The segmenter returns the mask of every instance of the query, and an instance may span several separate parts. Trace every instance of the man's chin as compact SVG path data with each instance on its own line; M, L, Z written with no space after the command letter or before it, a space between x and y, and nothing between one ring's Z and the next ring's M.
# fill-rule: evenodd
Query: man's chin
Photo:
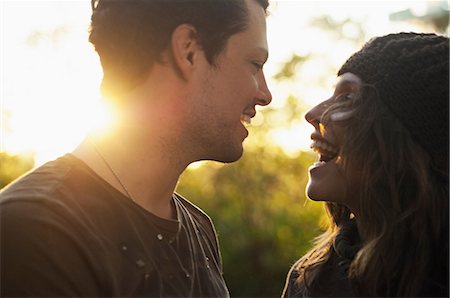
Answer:
M227 163L232 163L237 161L241 158L243 154L243 150L242 146L239 148L234 148L234 150L231 150L227 151L206 160L218 161L216 162Z
M219 162L229 164L227 163L232 163L237 161L241 158L242 154L238 155L240 156L229 156L221 158L213 159L212 160Z

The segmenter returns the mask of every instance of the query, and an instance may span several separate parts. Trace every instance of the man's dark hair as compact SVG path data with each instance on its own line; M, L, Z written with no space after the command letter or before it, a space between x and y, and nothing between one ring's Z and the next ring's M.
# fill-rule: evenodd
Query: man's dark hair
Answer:
M214 65L215 59L223 49L229 37L246 29L248 22L248 11L245 0L91 0L92 14L89 40L94 46L100 57L104 75L101 88L103 93L108 96L117 95L132 88L142 82L155 62L161 62L161 54L169 44L172 32L180 24L190 24L196 28L197 32L196 37L201 45L210 64ZM266 10L270 0L255 0Z

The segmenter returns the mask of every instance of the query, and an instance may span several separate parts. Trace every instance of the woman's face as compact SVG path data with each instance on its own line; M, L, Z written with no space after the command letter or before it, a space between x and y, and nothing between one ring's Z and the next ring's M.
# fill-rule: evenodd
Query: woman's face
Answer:
M354 193L358 184L357 175L346 176L342 167L342 158L339 153L344 141L345 133L344 122L352 117L352 111L350 107L341 107L334 109L330 112L322 124L322 115L332 105L337 104L345 106L346 100L350 104L361 88L361 79L352 73L345 73L338 78L334 93L330 98L324 101L313 108L305 115L306 120L314 126L314 131L311 136L312 142L311 148L319 154L319 159L309 169L309 180L306 191L309 198L316 201L329 201L339 203L344 205L354 212L357 205Z

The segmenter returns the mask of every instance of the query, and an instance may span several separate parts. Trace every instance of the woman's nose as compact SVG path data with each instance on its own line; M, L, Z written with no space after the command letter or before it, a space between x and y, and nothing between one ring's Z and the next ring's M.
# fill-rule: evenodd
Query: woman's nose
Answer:
M318 127L323 113L325 110L325 102L323 102L310 109L305 115L305 119L311 124L316 127Z

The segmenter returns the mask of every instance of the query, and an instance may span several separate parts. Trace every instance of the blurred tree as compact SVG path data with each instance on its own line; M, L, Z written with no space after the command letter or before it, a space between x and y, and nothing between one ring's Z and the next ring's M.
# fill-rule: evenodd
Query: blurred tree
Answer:
M245 154L239 162L227 165L211 162L204 163L199 167L190 167L181 177L177 191L204 209L213 219L218 231L227 282L233 297L279 297L284 284L285 277L291 265L311 247L311 241L324 229L326 222L322 204L307 200L304 192L307 181L307 168L316 158L313 153L300 151L295 155L288 155L272 142L270 132L288 126L301 120L306 107L297 94L287 96L283 106L275 108L267 107L253 120L254 125L250 129L251 137L245 141ZM321 62L323 69L317 69L320 85L335 76L336 67L330 62L332 52L328 55L320 53L293 54L273 77L280 83L287 82L303 85L302 89L311 88L308 84L296 79L305 63ZM336 46L344 43L353 45L355 50L367 40L363 24L353 22L349 19L335 20L327 16L320 16L312 19L309 26L326 33ZM33 167L32 158L25 158L0 152L0 188ZM448 8L444 17L436 17L437 23L448 28ZM37 44L44 37L41 33L29 37L28 44ZM58 36L60 31L55 30L54 36Z
M12 155L5 152L0 152L0 189L1 189L14 180L26 172L33 168L34 164L34 158L30 155L26 156L20 155Z
M299 66L309 58L309 56L304 56L298 55L294 53L289 61L287 61L279 72L273 78L277 80L288 79L295 77L297 66Z
M418 14L413 11L414 10L408 9L392 13L389 17L391 21L415 22L418 23L426 29L429 28L441 34L448 33L450 14L448 1L434 0L432 1L427 1L426 12L423 14Z
M275 297L280 295L288 269L310 246L310 242L319 232L319 221L323 210L320 203L306 202L304 191L307 180L307 169L316 157L311 154L300 152L294 157L287 157L281 149L267 147L263 144L248 149L240 161L229 165L225 165L209 162L199 168L186 171L179 182L178 191L203 208L214 220L219 236L227 281L233 297Z
M0 150L0 190L17 178L34 167L34 157L32 154L24 155L17 155L8 153ZM2 109L0 112L0 135L2 138L5 133L11 133L10 120L11 112L6 109Z
M245 153L237 163L226 165L208 161L198 168L190 168L181 176L177 191L204 209L214 221L219 236L226 278L232 297L279 297L283 288L287 272L292 264L311 247L311 242L322 230L321 222L324 215L322 204L307 200L305 193L308 168L316 159L316 155L311 152L299 152L291 157L271 141L269 132L284 127L288 127L292 122L300 120L305 109L301 101L291 94L284 102L282 107L274 108L268 107L258 113L260 119L255 119L250 129L250 136L245 143ZM293 79L307 57L294 55L285 63L274 77L280 81Z
M355 45L364 43L366 40L366 36L363 24L356 22L349 18L342 20L336 20L331 17L327 15L323 15L312 18L308 26L315 28L320 29L329 34L331 38L337 41L344 39L346 39L354 43ZM349 27L352 27L352 34L350 35L346 33Z

